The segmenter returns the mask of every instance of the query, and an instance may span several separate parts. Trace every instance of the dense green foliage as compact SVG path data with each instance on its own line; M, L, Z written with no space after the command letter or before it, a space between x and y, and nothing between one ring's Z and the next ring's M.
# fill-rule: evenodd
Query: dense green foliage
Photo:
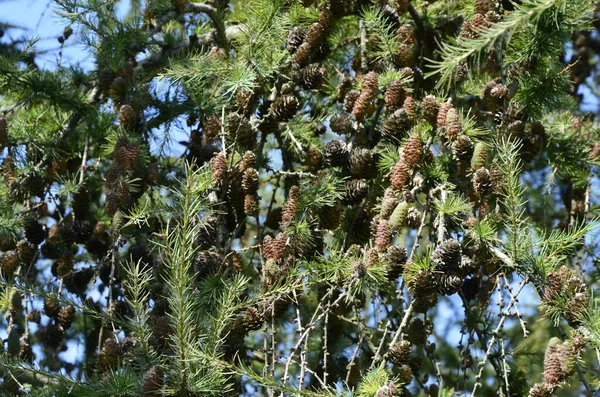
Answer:
M588 0L250 0L224 1L152 0L127 2L126 16L115 12L120 0L53 0L66 26L58 45L80 43L94 55L94 70L59 62L53 68L39 68L36 43L0 41L0 311L4 316L0 329L0 394L42 396L405 396L591 396L600 386L600 310L593 291L597 289L600 141L597 114L600 5ZM0 29L12 29L7 19Z

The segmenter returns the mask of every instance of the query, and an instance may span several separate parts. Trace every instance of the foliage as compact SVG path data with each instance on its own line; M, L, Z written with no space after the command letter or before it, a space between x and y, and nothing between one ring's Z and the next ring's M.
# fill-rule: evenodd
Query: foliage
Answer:
M0 395L63 396L454 396L458 395L551 396L593 395L599 377L600 321L597 294L600 134L597 123L599 35L598 6L589 0L455 1L290 0L130 1L125 14L120 1L54 0L53 6L64 22L55 64L41 66L43 40L26 42L8 35L0 41L0 255ZM69 45L83 46L93 57L94 67L83 68L62 58L62 51ZM1 21L0 31L15 31L11 21Z

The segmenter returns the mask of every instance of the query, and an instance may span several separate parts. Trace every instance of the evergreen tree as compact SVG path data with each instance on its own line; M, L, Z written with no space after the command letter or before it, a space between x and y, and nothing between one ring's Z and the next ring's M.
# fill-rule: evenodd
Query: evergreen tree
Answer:
M40 68L36 43L0 43L0 287L0 395L63 396L526 396L535 397L592 395L600 386L600 310L593 290L598 287L598 174L600 163L600 129L595 119L599 97L600 5L589 0L212 0L202 3L185 0L130 0L126 16L116 12L117 0L53 0L65 24L58 46L80 43L94 56L93 70L60 62L53 68ZM11 29L11 16L3 15L0 30Z

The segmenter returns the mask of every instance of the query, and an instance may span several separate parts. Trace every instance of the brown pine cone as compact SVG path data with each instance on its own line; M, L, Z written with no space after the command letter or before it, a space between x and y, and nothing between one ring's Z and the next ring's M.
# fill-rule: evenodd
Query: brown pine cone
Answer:
M19 265L19 256L17 250L11 250L9 251L5 251L0 261L0 269L3 275L7 277L12 277L17 269Z
M53 296L47 296L44 300L44 306L43 310L45 315L51 318L53 318L57 317L60 309L60 304L57 298Z
M375 244L377 248L381 251L387 250L390 245L392 236L392 232L387 220L382 220L378 223L377 230L375 240Z
M325 145L324 150L324 158L327 164L333 167L344 166L348 164L349 157L349 153L347 145L344 141L340 140L332 140Z
M27 314L26 319L27 317L27 321L33 322L39 324L39 323L41 320L41 314L39 310L35 309L31 309Z
M357 100L360 95L360 92L356 90L350 90L346 95L344 99L344 111L351 113L354 106Z
M383 137L393 141L399 141L405 136L406 132L410 129L411 125L408 114L404 108L402 108L397 110L384 121L381 132Z
M423 116L430 124L435 125L437 118L440 105L439 104L436 97L432 95L427 95L421 103L421 112Z
M434 273L436 278L436 282L437 288L439 293L443 295L452 295L460 290L463 283L463 278L458 275L454 273L438 273Z
M403 161L401 160L396 163L391 172L390 177L391 184L394 188L398 190L402 190L407 185L409 180L411 176L411 172L410 167Z
M402 151L402 162L406 163L409 168L415 168L420 160L422 151L422 143L418 135L411 135L408 140Z
M286 243L287 239L283 233L279 233L274 239L267 235L263 240L263 253L264 257L268 260L278 261L284 257L286 249Z
M299 204L300 192L298 186L292 186L289 192L288 200L283 204L282 217L280 225L282 230L286 228L289 224L296 216L299 210Z
M352 120L350 116L345 114L339 114L333 116L330 120L330 126L331 130L337 134L342 135L347 135L352 132L353 129L352 124Z
M369 189L368 183L363 179L353 179L345 181L345 193L344 202L349 205L354 205L359 203L368 195Z
M492 193L493 189L493 186L490 173L486 168L482 167L475 171L473 178L473 186L475 194L482 200Z
M227 159L223 153L219 153L213 157L212 161L213 169L213 179L218 182L220 182L224 179L227 172Z
M529 397L553 397L555 396L554 391L557 387L556 385L545 383L535 383L529 392Z
M438 109L437 118L436 120L438 129L443 128L446 126L446 120L448 112L453 107L450 103L446 102L444 102L439 105Z
M214 116L209 116L205 121L203 126L203 130L204 144L208 143L213 139L217 137L221 132L221 127L222 129L221 123L218 117Z
M350 171L351 175L356 178L365 178L369 179L373 177L375 172L375 166L371 152L368 148L364 147L355 147L351 152L349 157L349 161Z
M297 98L294 95L286 94L278 97L273 103L270 110L271 114L276 120L285 122L293 118L299 108L300 104Z
M410 96L407 96L403 103L403 108L406 112L410 121L415 119L415 102L413 97L409 95Z
M385 93L384 97L385 105L392 111L402 106L404 102L406 95L401 82L393 80L389 85Z
M360 94L355 103L353 107L352 112L353 116L358 120L362 120L372 109L373 101L376 97L378 92L378 77L377 73L373 72L369 72L364 78L362 88Z
M445 123L444 134L447 139L452 142L456 140L458 136L462 134L462 127L460 121L459 115L456 109L452 107L448 110Z
M460 265L462 257L462 252L460 243L454 239L447 239L438 244L432 254L432 262L436 265L436 270L447 271L453 271L458 269Z
M390 361L395 365L399 365L406 364L409 360L412 349L410 342L406 340L401 340L390 347L389 353Z
M300 82L304 89L318 89L323 83L324 79L326 75L326 69L318 65L311 65L304 68L300 71Z
M242 186L246 194L254 194L258 191L259 185L259 174L257 170L253 168L247 168L244 172L242 179Z
M320 227L324 229L333 230L337 229L340 223L343 210L341 203L338 203L334 206L325 206L320 209L319 214Z
M254 217L258 216L259 212L260 212L259 199L257 195L255 194L246 194L244 200L244 213L249 217Z
M66 329L70 328L71 325L74 319L75 311L74 307L70 305L66 305L68 306L63 306L60 310L58 316L58 321L61 326L66 330Z
M381 204L380 217L383 219L389 219L399 202L394 191L388 187L385 194Z

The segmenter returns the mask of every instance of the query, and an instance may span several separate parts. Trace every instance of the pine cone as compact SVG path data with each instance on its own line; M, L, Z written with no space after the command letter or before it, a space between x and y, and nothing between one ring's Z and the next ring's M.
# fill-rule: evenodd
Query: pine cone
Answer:
M252 127L249 120L245 117L237 113L232 113L227 116L226 130L229 135L242 147L251 147L255 144L257 135L256 131Z
M390 246L392 235L391 229L388 224L387 220L381 220L378 224L375 240L375 244L379 250L384 251Z
M421 104L421 112L423 116L430 124L434 125L436 122L440 106L435 96L431 95L427 95L423 100ZM445 115L444 120L445 122Z
M411 135L403 149L402 154L402 161L411 169L416 167L420 160L422 151L422 143L418 135Z
M402 106L404 102L406 95L401 82L394 80L389 85L385 93L384 97L385 105L392 111Z
M352 126L352 120L350 116L343 114L339 114L333 116L330 120L330 126L331 130L337 134L342 135L347 135L351 133L353 129Z
M363 179L353 179L345 181L345 193L344 202L349 205L354 205L359 203L368 195L369 189L368 183Z
M154 393L159 391L164 383L165 372L160 367L155 365L150 368L146 374L143 381L141 391L143 396L157 396L160 394Z
M457 270L461 263L462 256L460 243L454 239L447 239L438 244L432 255L432 261L436 266L436 270L448 271Z
M559 349L561 342L558 338L552 338L549 343L545 354L544 363L544 379L546 383L553 384L557 384L561 382L564 378L564 373L561 364Z
M61 326L66 330L66 329L70 328L74 319L75 311L74 307L70 305L66 305L68 306L63 306L60 310L58 316L58 321Z
M52 296L47 296L44 300L44 306L43 310L45 315L51 318L55 318L58 314L60 309L60 305L58 300L56 297Z
M412 347L409 341L405 340L401 340L390 347L389 353L390 360L393 364L398 366L407 363L410 357L411 351L412 351Z
M244 328L248 331L256 330L260 328L264 321L264 316L260 313L258 309L254 307L250 307L246 309L244 320L243 319Z
M383 219L389 219L389 218L395 209L399 202L395 194L392 189L387 188L385 194L381 204L380 217Z
M212 159L213 171L213 178L216 182L220 182L224 179L227 172L227 160L223 153L219 153Z
M407 252L405 247L399 246L389 246L385 258L388 266L387 268L388 272L387 275L388 279L394 280L398 278L402 273L405 264L407 259Z
M324 156L325 160L329 165L334 167L347 165L349 160L349 152L347 146L345 142L341 140L332 140L325 145L324 150Z
M483 199L493 192L493 188L490 173L485 167L481 167L474 173L473 178L473 185L475 193L479 196L480 199Z
M23 360L31 363L33 361L34 355L31 346L28 341L29 340L24 337L23 336L20 340L19 354L19 358Z
M204 144L206 144L218 136L221 132L221 127L222 129L221 123L218 117L214 116L209 116L205 121L203 127ZM236 112L232 114L237 114Z
M453 144L453 151L456 158L460 160L466 161L470 160L473 152L473 143L471 139L467 135L461 134L456 139Z
M444 102L439 105L438 110L437 117L436 121L438 129L442 129L446 126L446 122L448 111L453 107L450 103L446 102Z
M302 86L307 89L318 89L322 84L326 74L326 69L317 65L312 65L304 68L300 71L300 81Z
M410 291L414 293L415 296L424 296L432 294L438 290L436 277L432 272L425 270L421 269L409 277L407 277L407 272L410 268L410 264L405 265L404 272L406 283Z
M31 309L27 314L26 319L27 317L27 321L39 324L41 320L41 314L39 310L35 309Z
M247 194L245 195L244 204L244 213L249 217L254 217L258 216L259 212L260 212L259 199L257 195L255 194Z
M274 116L276 120L285 122L293 118L297 112L300 105L298 99L294 96L289 94L285 94L280 96L275 100L271 106L270 112Z
M56 347L60 346L63 340L64 334L64 329L58 324L52 323L47 326L45 330L45 341L49 347Z
M475 12L481 14L485 14L490 11L494 11L496 7L495 2L492 0L476 0L475 5Z
M411 176L411 172L410 167L403 161L401 160L396 163L391 172L390 177L391 184L395 189L400 190L404 189L408 183Z
M137 112L133 108L133 107L128 104L123 104L119 109L119 122L122 127L126 129L132 129L136 127L139 121L139 117Z
M23 220L23 224L25 236L28 241L35 245L41 244L46 238L46 232L44 227L33 217L27 217Z
M529 397L553 397L555 396L554 391L556 388L556 386L551 384L545 383L535 383L529 392Z
M408 114L404 108L402 108L397 110L384 121L381 132L383 137L393 141L398 141L402 139L411 126Z
M304 164L309 170L316 171L320 169L323 161L323 157L321 152L316 146L312 145L308 148L305 159Z
M376 98L378 91L378 78L377 73L373 72L369 72L364 78L362 88L360 94L355 103L353 107L352 112L353 116L358 120L362 120L372 109L372 101Z
M334 206L325 206L320 209L319 214L320 227L324 229L333 230L337 229L340 223L343 210L341 205L342 204L338 203Z
M398 14L400 15L408 11L408 10L410 4L410 0L395 0L394 3L395 8Z
M254 194L258 191L259 185L259 174L257 170L253 168L247 168L244 172L242 179L242 186L246 194Z
M350 90L346 95L344 101L344 109L347 113L351 113L359 96L360 96L360 92L356 90Z
M404 226L406 222L409 208L408 203L404 201L400 201L390 216L389 221L389 225L394 231L398 230Z
M65 252L67 253L62 254L56 262L56 277L63 277L72 273L74 266L74 260L73 255L69 252Z
M195 271L201 279L205 278L210 275L214 274L219 268L221 263L221 259L219 255L215 252L207 251L200 251L196 256L194 263L194 269Z
M80 221L75 221L73 227L75 234L75 242L81 244L85 244L91 237L93 233L94 227L94 222L86 220Z
M415 102L413 97L409 95L410 96L407 96L403 104L403 108L407 113L408 117L411 121L415 119Z
M435 273L437 287L440 294L447 295L451 295L459 291L463 283L463 279L458 275L454 273Z
M293 27L288 33L288 37L286 43L286 47L292 56L303 43L306 37L306 31L298 27Z
M286 249L286 238L283 233L279 233L274 239L269 236L266 236L263 241L263 253L264 257L268 260L278 261L284 257Z
M289 192L289 195L287 200L283 206L281 224L280 222L280 227L283 231L295 217L299 210L299 202L300 194L298 186L292 186Z
M415 48L413 45L404 43L399 45L396 53L395 62L398 67L410 67L413 63L415 52Z
M374 165L373 158L369 149L364 147L357 147L352 150L349 157L350 172L353 177L358 178L365 178L370 179L373 175L375 170Z
M104 342L101 350L98 357L99 363L102 369L105 370L109 368L114 367L118 364L121 353L121 345L112 338L107 338Z
M453 108L448 109L445 122L444 135L447 140L452 142L456 140L458 136L462 133L462 128L457 110Z
M486 145L482 142L477 142L475 145L471 162L471 169L476 170L486 165L488 151Z
M5 251L0 261L0 269L2 274L6 277L12 277L17 269L19 264L19 256L16 250Z

